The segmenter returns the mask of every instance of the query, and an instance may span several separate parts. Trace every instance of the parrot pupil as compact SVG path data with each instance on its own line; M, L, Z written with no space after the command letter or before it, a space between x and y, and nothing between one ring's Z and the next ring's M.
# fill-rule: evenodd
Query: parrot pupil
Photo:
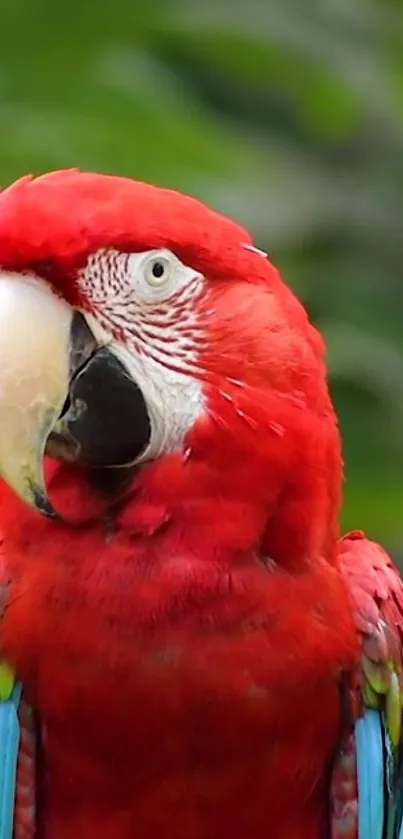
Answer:
M154 277L158 279L162 277L164 273L165 269L163 263L162 263L158 261L156 262L155 262L152 268L152 273Z

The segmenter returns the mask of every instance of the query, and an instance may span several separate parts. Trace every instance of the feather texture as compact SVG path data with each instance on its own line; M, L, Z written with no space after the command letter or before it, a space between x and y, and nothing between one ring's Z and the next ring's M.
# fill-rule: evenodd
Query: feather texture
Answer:
M403 745L402 722L403 592L403 582L385 551L377 544L367 539L361 531L354 531L340 541L340 561L351 599L351 603L362 648L361 662L350 683L350 698L355 730L355 740L347 724L334 772L331 792L333 812L332 839L399 839L402 828L403 786L402 749ZM345 808L339 806L342 799Z

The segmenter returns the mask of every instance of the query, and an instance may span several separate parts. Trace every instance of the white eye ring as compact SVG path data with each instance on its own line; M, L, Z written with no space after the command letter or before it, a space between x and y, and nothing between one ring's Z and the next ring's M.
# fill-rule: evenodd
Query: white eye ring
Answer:
M153 256L147 263L144 270L144 277L149 285L156 288L161 287L167 283L171 275L172 266L169 260L164 256Z

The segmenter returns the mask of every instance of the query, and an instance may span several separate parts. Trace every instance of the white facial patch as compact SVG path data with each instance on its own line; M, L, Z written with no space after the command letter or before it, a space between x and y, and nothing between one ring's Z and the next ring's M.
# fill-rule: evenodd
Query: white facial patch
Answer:
M161 249L141 253L127 254L112 250L98 252L92 255L78 276L78 285L91 304L93 314L84 313L93 334L101 343L110 345L141 390L147 405L151 426L151 440L139 460L154 459L162 453L182 448L187 433L203 412L203 397L200 381L195 375L198 351L204 343L204 334L195 310L195 302L201 296L204 280L203 276L184 264L169 250Z

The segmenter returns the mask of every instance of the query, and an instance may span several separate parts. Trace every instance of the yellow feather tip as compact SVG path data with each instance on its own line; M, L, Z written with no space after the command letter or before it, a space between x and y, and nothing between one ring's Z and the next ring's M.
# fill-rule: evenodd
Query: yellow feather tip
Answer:
M12 693L14 686L15 680L15 676L14 671L4 662L0 662L0 701L7 701L10 697Z
M390 686L385 699L385 703L386 721L389 734L393 745L396 749L399 745L402 726L402 701L398 677L396 673L392 673L391 677Z
M381 709L381 702L380 695L375 692L367 680L363 686L363 697L364 703L367 708L376 709Z

